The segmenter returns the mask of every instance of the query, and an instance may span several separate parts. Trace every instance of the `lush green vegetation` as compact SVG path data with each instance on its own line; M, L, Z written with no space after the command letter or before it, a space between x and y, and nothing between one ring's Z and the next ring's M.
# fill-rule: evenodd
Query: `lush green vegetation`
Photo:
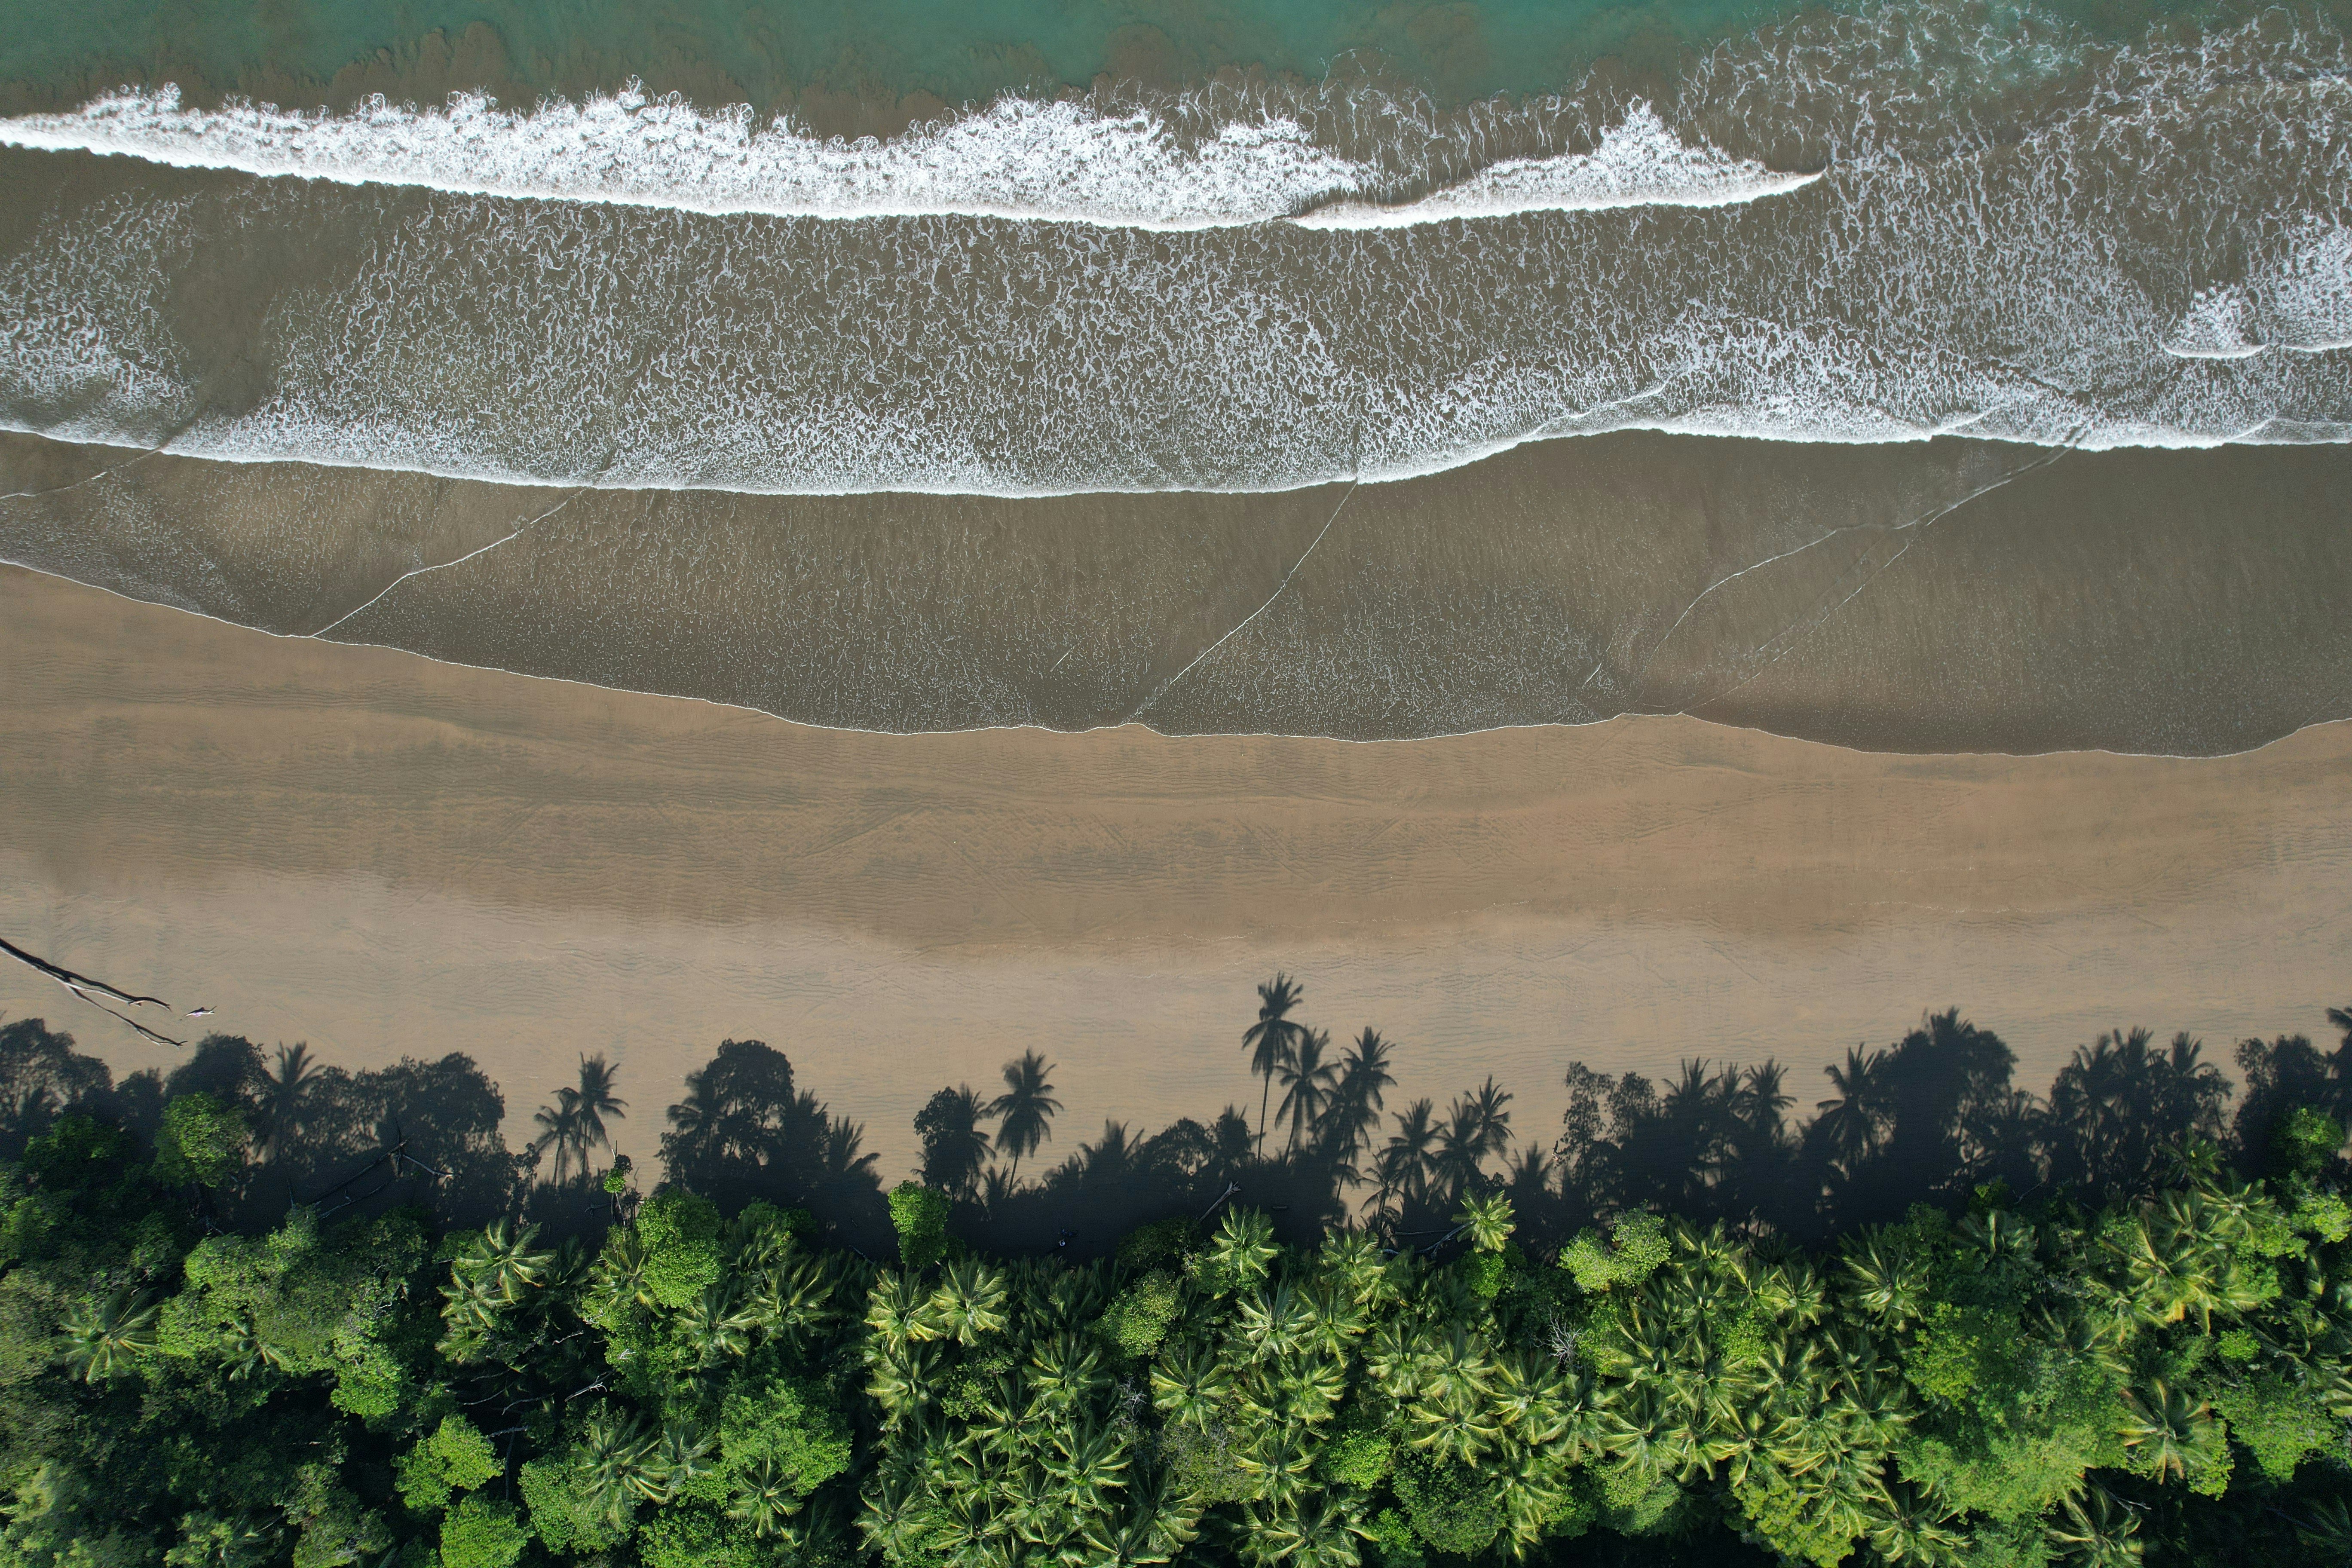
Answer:
M857 1138L758 1042L728 1042L668 1113L664 1183L642 1200L626 1163L597 1161L626 1104L601 1060L552 1099L521 1154L495 1142L502 1101L463 1057L343 1076L216 1037L169 1080L111 1078L37 1022L0 1027L0 1564L642 1564L1249 1563L1438 1568L1448 1562L2340 1564L2352 1559L2352 1172L2343 1157L2352 1045L2325 1055L2299 1037L2241 1046L2239 1097L2189 1043L2112 1036L2082 1051L2042 1100L2009 1088L2007 1048L1949 1014L1838 1068L1819 1116L1790 1127L1780 1070L1690 1068L1667 1089L1571 1067L1563 1135L1509 1162L1509 1096L1492 1085L1388 1111L1389 1047L1370 1032L1335 1058L1277 981L1244 1040L1263 1105L1135 1140L1118 1125L1025 1187L1008 1167L1051 1142L1051 1062L1010 1063L1003 1097L942 1089L918 1114L925 1177L883 1195ZM1072 1225L1150 1209L1159 1213L1092 1250ZM1055 1245L1013 1246L1030 1210L1056 1220Z

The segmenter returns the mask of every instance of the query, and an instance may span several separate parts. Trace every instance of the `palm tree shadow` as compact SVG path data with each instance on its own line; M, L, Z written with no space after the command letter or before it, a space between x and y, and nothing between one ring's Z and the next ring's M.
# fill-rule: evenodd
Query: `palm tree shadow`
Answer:
M863 1127L834 1115L814 1094L796 1088L790 1060L762 1041L724 1040L707 1065L688 1076L686 1097L667 1110L670 1130L661 1139L661 1158L669 1181L732 1212L755 1200L806 1208L859 1249L869 1252L886 1247L891 1235L874 1153L862 1151Z

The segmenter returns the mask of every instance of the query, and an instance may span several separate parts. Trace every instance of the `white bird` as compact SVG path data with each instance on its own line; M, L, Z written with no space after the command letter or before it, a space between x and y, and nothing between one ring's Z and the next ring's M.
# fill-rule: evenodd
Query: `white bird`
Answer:
M210 1016L215 1011L215 1007L205 1005L189 1010L185 1016L193 1018Z

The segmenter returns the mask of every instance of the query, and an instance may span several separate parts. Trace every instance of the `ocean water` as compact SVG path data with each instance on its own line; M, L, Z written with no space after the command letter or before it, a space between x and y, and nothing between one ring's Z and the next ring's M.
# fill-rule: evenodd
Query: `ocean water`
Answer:
M1837 452L1958 442L2009 477L2114 456L2108 495L2155 497L2158 453L2320 447L2321 457L2203 468L2145 529L2181 542L2178 579L2110 591L2134 518L2026 508L2060 534L1973 574L2016 651L1969 712L2011 704L2030 723L1944 725L1954 743L2223 747L2245 737L2207 718L2275 689L2263 732L2339 714L2335 684L2284 676L2270 644L2166 645L2198 712L2107 722L2096 679L2044 710L2023 694L2129 656L2135 619L2222 603L2224 580L2334 584L2337 451L2352 444L2352 45L2326 10L2089 12L1941 0L1922 6L1191 10L865 9L858 23L795 13L405 10L380 38L368 14L176 11L134 71L104 52L137 27L27 29L0 54L0 79L77 92L0 119L0 426L110 470L143 451L247 468L298 489L329 469L538 491L469 574L530 561L532 604L600 605L656 647L713 602L783 605L815 577L852 600L924 556L876 539L940 512L886 498L1240 497L1264 502L1152 513L1152 581L1096 579L1105 605L1190 592L1199 626L1076 674L1097 693L1063 707L956 654L961 602L845 668L739 679L832 645L793 619L735 612L691 672L482 602L488 639L428 604L368 612L322 585L376 581L344 521L320 520L258 570L340 608L303 628L884 729L1138 719L1171 727L1418 734L1668 705L1832 734L1889 736L1939 656L1926 644L1812 672L1792 721L1741 709L1731 694L1838 644L1858 598L1922 537L1908 478L1945 459L1892 458L1864 484ZM1183 710L1121 683L1269 633L1349 546L1351 496L1463 470L1424 538L1530 536L1677 567L1583 600L1533 587L1516 543L1426 593L1376 549L1358 567L1383 594L1326 588L1335 622ZM1648 486L1702 472L1707 504L1664 510L1482 512L1521 481L1476 478L1513 451L1645 433ZM1732 628L1671 694L1628 673L1783 551L1837 564ZM352 61L479 22L496 33L497 70L443 97L354 94ZM185 548L142 545L141 593L217 606L230 567L194 515L160 515ZM5 480L17 559L113 560L61 534L47 479ZM935 101L887 137L834 136L809 106L821 90ZM728 498L883 498L828 511L783 559ZM1744 475L1727 437L1818 471L1760 492L1778 512L1727 530ZM1052 513L1076 561L1143 514L1101 501ZM570 498L608 492L635 524L568 551L538 545L602 510ZM1243 569L1217 542L1252 519L1286 549ZM2101 641L2059 637L2053 622L2095 592ZM1412 640L1454 652L1373 690ZM1355 514L1421 506L1385 489Z
M173 79L212 96L266 82L331 97L356 63L413 55L420 38L486 34L498 72L529 96L646 78L661 88L723 83L761 107L778 107L811 88L882 96L923 94L952 105L1121 76L1174 87L1236 67L1319 80L1333 70L1372 67L1454 101L1552 90L1604 55L1665 69L1692 50L1796 11L1786 0L1496 0L1476 5L1391 5L1355 0L879 0L854 6L679 0L654 6L626 0L413 0L391 7L355 0L257 6L234 0L96 0L92 5L25 0L0 47L0 80L38 91Z

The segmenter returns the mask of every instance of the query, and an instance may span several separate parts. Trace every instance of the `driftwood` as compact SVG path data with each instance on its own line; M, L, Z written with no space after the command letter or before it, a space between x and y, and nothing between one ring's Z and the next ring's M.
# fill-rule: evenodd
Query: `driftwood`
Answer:
M158 1043L184 1048L188 1042L165 1036L104 1005L96 998L103 996L129 1006L153 1005L171 1013L171 1006L160 998L129 993L104 982L63 968L0 938L0 952L58 982L78 997L128 1026L142 1036Z

